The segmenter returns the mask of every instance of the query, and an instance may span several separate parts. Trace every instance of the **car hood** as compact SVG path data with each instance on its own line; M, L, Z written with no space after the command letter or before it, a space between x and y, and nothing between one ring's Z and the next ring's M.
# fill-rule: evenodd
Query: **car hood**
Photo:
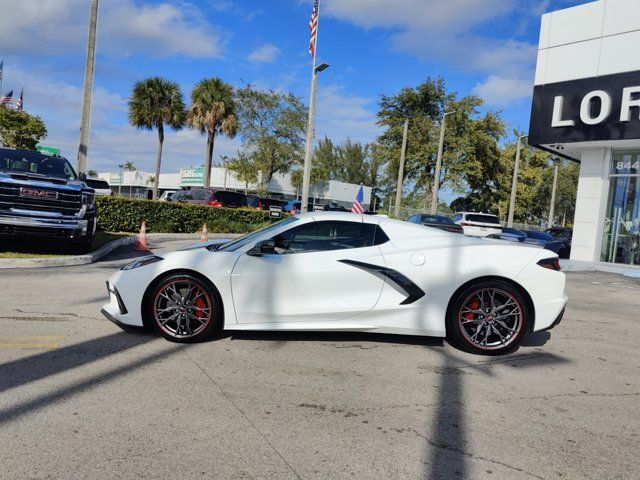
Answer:
M84 190L89 189L82 180L70 180L58 177L51 177L44 175L34 174L27 172L8 172L0 171L0 181L8 183L18 184L22 185L28 182L30 186L33 186L49 188L55 188L59 190L67 190L77 192Z

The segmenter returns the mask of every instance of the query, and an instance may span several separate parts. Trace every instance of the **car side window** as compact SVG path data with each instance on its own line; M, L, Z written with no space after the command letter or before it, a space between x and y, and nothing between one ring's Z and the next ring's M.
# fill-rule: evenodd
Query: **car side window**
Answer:
M406 221L413 223L418 223L418 219L417 215L413 215Z
M453 221L456 222L460 221L462 219L462 215L461 214L457 214L453 217Z
M357 222L337 221L315 221L293 228L274 237L277 253L288 254L329 251L369 247L375 244L384 243L386 235L382 231L380 238L376 238L377 225Z

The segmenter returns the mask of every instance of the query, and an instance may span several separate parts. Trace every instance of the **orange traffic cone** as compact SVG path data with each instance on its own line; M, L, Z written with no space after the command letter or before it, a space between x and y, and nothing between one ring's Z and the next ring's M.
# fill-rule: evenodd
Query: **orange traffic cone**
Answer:
M203 225L201 235L201 242L203 242L203 243L208 241L208 232L206 223L204 224Z
M150 251L147 244L146 233L146 222L142 220L140 231L134 246L134 250L139 251Z

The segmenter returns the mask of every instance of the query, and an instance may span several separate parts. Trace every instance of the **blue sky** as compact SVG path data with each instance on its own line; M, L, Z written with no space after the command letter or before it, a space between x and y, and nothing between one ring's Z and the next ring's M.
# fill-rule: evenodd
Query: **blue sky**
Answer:
M321 0L318 58L332 65L320 76L317 133L341 141L348 137L360 141L372 141L379 132L374 122L379 94L393 94L403 87L415 85L429 76L443 76L449 88L463 94L475 93L486 99L486 109L502 110L511 128L527 129L541 13L588 2L576 0ZM187 98L198 79L216 75L239 87L249 82L260 87L287 90L307 99L311 64L307 48L311 0L107 0L100 5L93 115L89 154L89 168L107 172L123 161L134 161L140 170L152 171L155 160L156 134L137 131L127 124L126 100L135 81L155 74L179 82ZM44 117L50 133L44 144L61 147L64 155L76 161L89 0L0 0L0 11L13 13L0 17L0 57L5 63L3 91L14 89L16 96L24 85L25 110ZM203 162L205 141L198 133L187 130L167 135L162 167L165 173ZM234 154L240 144L239 139L217 141L215 157Z

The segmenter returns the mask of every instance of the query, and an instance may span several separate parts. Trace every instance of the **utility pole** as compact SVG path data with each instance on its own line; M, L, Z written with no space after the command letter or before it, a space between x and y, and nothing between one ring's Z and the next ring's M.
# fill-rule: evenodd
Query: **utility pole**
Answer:
M405 120L404 125L403 136L400 161L398 175L396 195L395 208L395 217L399 219L400 217L400 212L402 196L403 185L404 169L405 164L408 130L409 120L408 116Z
M512 184L507 226L512 229L513 225L515 207L517 183L521 153L522 145L521 141L529 136L525 135L518 137L516 154Z
M92 92L95 62L95 50L97 23L98 8L99 0L91 0L89 31L87 43L83 92L83 101L81 122L79 147L77 161L77 167L78 173L85 173L87 169L87 154L90 126Z
M553 227L554 212L556 193L557 186L558 168L558 163L557 159L554 159L554 175L552 191L550 210L549 215L548 225L547 229Z
M446 117L456 112L452 111L449 112L445 112L442 117L438 153L436 167L434 177L434 182L432 194L432 199L430 213L437 214L439 185L442 160L444 145L444 140L446 125Z

